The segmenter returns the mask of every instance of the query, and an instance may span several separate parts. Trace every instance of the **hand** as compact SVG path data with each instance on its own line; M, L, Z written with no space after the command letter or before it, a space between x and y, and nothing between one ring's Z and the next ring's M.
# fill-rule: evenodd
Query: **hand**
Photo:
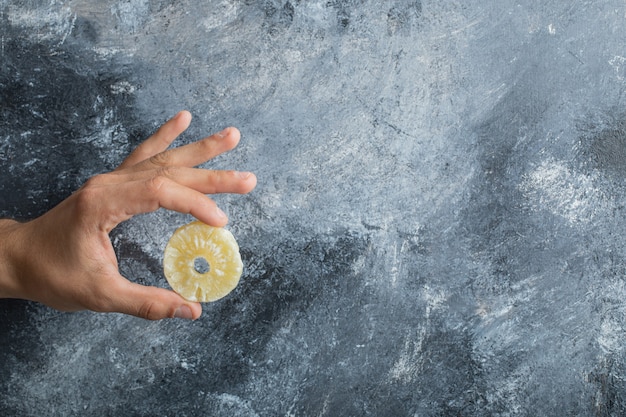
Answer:
M173 291L132 283L120 275L117 260L109 235L113 228L134 215L154 211L161 207L192 215L201 221L214 226L225 226L228 218L206 194L223 193L248 193L256 186L256 177L250 173L198 169L193 167L235 147L241 136L236 128L228 128L219 133L182 147L165 150L190 125L191 115L184 110L167 122L152 136L136 148L120 166L112 172L95 176L72 195L44 215L27 223L20 223L9 220L0 221L0 297L22 298L37 301L59 310L72 311L87 309L100 312L119 312L153 320L174 317L196 319L201 315L201 304L187 301Z

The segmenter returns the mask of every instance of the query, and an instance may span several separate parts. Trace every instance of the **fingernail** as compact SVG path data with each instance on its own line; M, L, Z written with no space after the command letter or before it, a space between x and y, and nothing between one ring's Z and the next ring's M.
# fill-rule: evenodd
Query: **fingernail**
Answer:
M225 129L218 133L217 132L217 136L219 136L221 138L225 137L227 135L229 128L225 128Z
M191 320L193 319L193 315L191 310L188 306L184 305L182 305L176 310L174 314L174 318L184 319Z
M221 218L227 218L227 215L218 207L216 207L216 214Z
M241 179L245 179L249 178L252 173L250 172L238 172L237 174Z

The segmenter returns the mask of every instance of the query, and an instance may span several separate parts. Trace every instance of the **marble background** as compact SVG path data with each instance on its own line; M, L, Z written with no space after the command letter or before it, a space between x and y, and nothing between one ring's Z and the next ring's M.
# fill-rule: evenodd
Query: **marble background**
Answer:
M181 109L191 110L195 119L179 145L234 124L243 132L240 147L205 166L249 170L258 174L258 188L250 195L215 197L231 218L229 226L241 246L245 269L240 286L225 299L205 306L203 316L196 323L177 320L150 322L117 314L61 313L37 304L14 300L0 300L0 416L533 416L546 415L617 416L626 414L626 218L626 3L621 0L309 0L125 0L0 0L0 216L29 220L50 209L94 175L112 169L161 123ZM167 287L161 268L162 252L171 232L191 218L160 210L124 223L111 234L124 274L136 282Z

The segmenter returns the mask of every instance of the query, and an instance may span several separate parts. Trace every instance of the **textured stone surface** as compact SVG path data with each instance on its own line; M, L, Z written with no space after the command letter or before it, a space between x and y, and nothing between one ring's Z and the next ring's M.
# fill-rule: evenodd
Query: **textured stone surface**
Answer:
M253 170L260 181L252 195L216 197L232 218L229 227L241 246L245 269L240 286L224 300L206 305L201 320L149 322L115 314L61 313L27 302L0 300L0 415L423 416L623 415L626 411L626 264L625 255L626 99L626 4L622 1L299 0L167 1L0 1L0 215L28 219L47 211L93 175L110 169L169 116L186 107L196 116L181 144L233 124L243 131L240 147L206 166ZM137 282L166 287L160 266L163 248L173 230L190 218L161 211L129 220L111 234L125 275Z

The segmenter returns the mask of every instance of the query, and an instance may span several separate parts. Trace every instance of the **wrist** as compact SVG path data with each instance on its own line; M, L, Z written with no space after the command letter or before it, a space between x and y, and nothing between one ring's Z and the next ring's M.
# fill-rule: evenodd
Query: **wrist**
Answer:
M12 249L16 243L16 232L20 225L17 221L4 219L0 220L0 298L20 298L19 283L15 259L12 253Z

